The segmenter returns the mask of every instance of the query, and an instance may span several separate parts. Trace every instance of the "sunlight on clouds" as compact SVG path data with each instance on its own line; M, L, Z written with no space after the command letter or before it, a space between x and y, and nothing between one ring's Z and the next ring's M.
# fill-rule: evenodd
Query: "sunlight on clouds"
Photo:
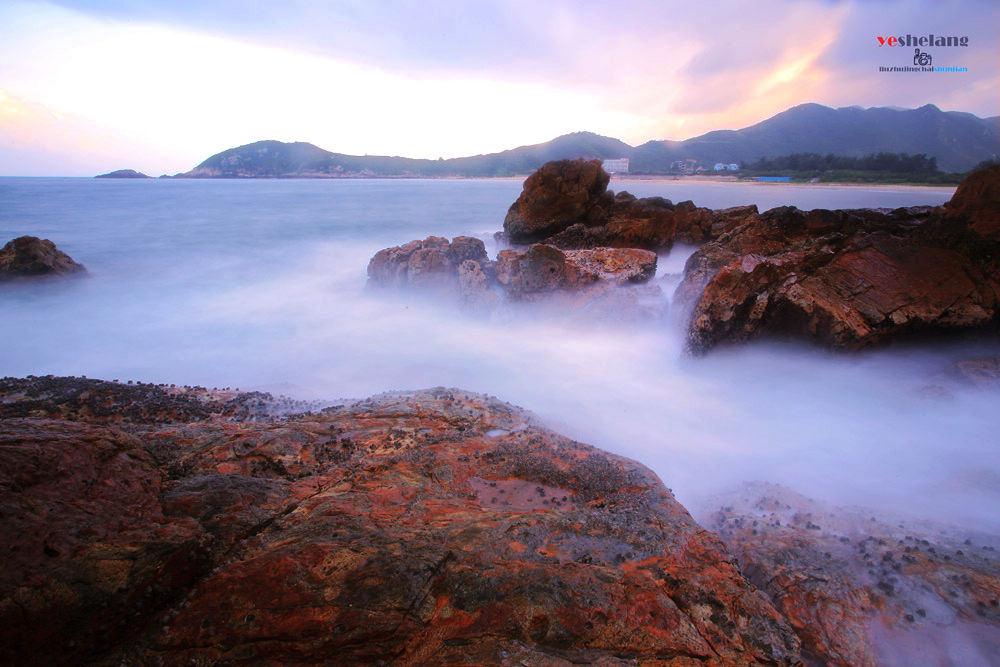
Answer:
M751 125L795 105L812 101L824 102L831 94L829 87L831 73L820 64L821 57L836 41L841 32L846 6L832 13L804 7L786 16L780 25L775 25L771 33L774 39L786 34L784 42L776 42L777 51L774 56L743 64L739 58L732 58L731 66L705 76L702 80L684 79L684 92L677 96L674 108L687 110L674 113L665 113L659 125L659 136L675 139L684 139L714 129L737 129ZM808 41L800 38L805 34L809 35ZM725 42L725 35L717 37Z
M66 109L121 137L151 148L170 146L177 156L167 169L186 170L215 151L261 139L304 140L338 152L399 154L414 157L449 157L467 154L472 146L485 153L532 141L545 141L565 131L565 111L572 108L577 129L620 125L631 120L627 111L607 111L593 97L538 83L496 82L469 77L417 78L327 58L161 26L98 21L49 7L43 20L33 13L14 16L13 40L0 47L0 54L31 53L31 64L13 64L14 58L2 58L8 65L0 65L0 82L15 94L58 112Z

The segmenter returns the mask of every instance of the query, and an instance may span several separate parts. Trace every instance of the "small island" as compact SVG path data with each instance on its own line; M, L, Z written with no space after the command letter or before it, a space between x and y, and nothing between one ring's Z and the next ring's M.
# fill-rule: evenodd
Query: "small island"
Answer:
M132 169L122 169L95 176L95 178L151 178L150 176Z

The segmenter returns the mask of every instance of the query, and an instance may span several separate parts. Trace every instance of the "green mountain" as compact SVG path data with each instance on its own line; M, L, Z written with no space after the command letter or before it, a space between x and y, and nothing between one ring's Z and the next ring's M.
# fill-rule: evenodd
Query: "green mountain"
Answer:
M718 162L732 163L800 153L830 154L853 157L882 152L924 154L935 158L943 171L964 172L984 160L1000 157L1000 117L980 118L969 113L944 112L932 105L911 109L845 107L836 109L816 104L802 104L744 129L715 131L683 141L650 141L635 148L619 140L587 132L571 133L542 144L524 146L497 153L442 160L415 159L391 156L356 156L333 153L304 142L261 141L217 153L188 172L176 176L185 178L336 177L483 177L528 174L549 160L581 157L602 159L628 157L632 173L666 173L674 161L690 159L707 168Z
M983 119L968 113L942 111L933 105L907 110L849 107L835 109L816 104L804 104L789 109L755 125L735 131L727 130L714 131L682 142L650 142L637 148L631 166L634 171L657 171L672 160L692 158L704 164L718 162L740 162L799 153L831 154L852 157L882 152L893 153L924 154L937 159L940 170L957 172L966 171L982 161L1000 156L1000 126L997 117Z

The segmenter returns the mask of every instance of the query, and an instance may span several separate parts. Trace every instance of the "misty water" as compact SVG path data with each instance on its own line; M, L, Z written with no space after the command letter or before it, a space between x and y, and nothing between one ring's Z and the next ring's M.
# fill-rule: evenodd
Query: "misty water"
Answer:
M805 345L761 344L690 359L676 321L592 325L531 311L490 318L462 313L455 304L375 294L365 290L367 260L377 249L432 235L473 235L485 240L492 257L498 249L492 237L521 188L520 180L197 181L0 178L0 243L24 234L48 238L91 271L89 279L0 286L0 375L84 375L95 378L271 390L309 398L361 397L388 390L451 386L487 393L534 411L557 431L644 462L689 506L735 481L775 481L814 498L953 523L996 534L1000 526L1000 469L997 394L954 384L944 392L927 389L954 360L998 354L997 346L906 347L850 356L828 354ZM764 209L789 203L803 208L886 207L943 203L949 190L638 182L612 182L613 188L716 208L753 203ZM678 249L660 261L660 274L679 272L690 249Z

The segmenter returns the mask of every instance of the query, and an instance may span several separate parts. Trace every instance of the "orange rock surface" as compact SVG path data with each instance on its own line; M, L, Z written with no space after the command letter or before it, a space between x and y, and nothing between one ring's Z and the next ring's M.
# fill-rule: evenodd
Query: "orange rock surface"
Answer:
M136 420L114 425L16 417L0 420L0 541L8 551L0 584L0 661L62 663L92 661L152 664L357 664L560 664L737 665L798 663L798 639L775 609L745 580L717 537L699 527L654 474L639 464L558 436L520 409L485 396L440 389L387 395L288 418L248 423L219 413L201 422ZM6 380L2 400L9 408L29 392L33 380ZM47 378L52 403L35 408L59 414L57 379ZM145 388L160 399L165 390Z

